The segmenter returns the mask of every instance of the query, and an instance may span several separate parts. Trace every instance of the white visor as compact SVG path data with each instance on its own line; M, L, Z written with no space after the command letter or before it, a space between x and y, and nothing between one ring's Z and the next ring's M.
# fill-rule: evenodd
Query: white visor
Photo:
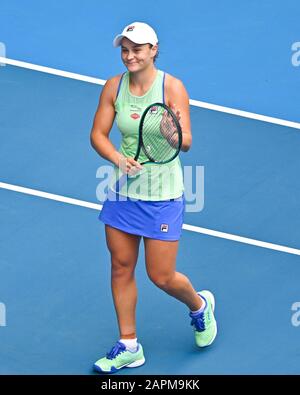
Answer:
M117 35L113 41L113 46L116 47L120 46L123 38L125 37L137 44L144 44L148 43L154 45L158 44L158 39L156 34L153 28L145 23L139 22L135 22L125 27L122 33Z

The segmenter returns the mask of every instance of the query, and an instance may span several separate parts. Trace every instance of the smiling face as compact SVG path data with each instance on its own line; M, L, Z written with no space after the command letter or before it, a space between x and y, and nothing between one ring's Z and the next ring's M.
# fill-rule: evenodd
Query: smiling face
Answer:
M157 45L151 47L151 44L137 44L124 37L121 44L121 54L122 60L124 64L130 72L134 72L143 70L154 64L154 58L157 52Z

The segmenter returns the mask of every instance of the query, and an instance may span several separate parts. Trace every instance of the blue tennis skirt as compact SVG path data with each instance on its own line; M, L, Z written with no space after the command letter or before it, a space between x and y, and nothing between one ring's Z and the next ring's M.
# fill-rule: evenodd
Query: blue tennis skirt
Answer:
M174 241L179 240L181 235L185 208L185 200L183 195L179 198L161 201L148 201L133 199L117 194L110 190L98 218L104 223L110 226L131 234L142 236L149 238L161 240Z

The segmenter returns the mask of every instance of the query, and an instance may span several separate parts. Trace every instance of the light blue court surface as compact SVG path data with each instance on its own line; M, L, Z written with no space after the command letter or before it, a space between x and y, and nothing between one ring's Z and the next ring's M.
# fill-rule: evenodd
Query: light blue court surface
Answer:
M103 225L99 222L97 210L0 188L0 302L6 306L6 326L0 326L0 374L92 374L92 363L107 352L119 337L110 289L110 264L105 242ZM186 306L161 291L150 282L145 273L142 244L137 270L139 297L137 312L138 336L145 349L146 364L138 369L121 370L121 374L284 374L300 373L300 326L292 325L292 305L300 299L300 256L183 230L176 268L188 276L197 290L208 288L214 292L216 299L216 315L219 325L219 333L214 345L202 351L196 348ZM300 136L298 130L212 111L191 107L194 140L192 150L181 155L183 165L203 165L205 173L204 209L197 213L186 213L184 223L299 249L300 245L299 227L300 223L299 204ZM99 204L96 198L96 169L105 163L89 146L89 135L101 86L9 66L0 67L0 86L2 99L0 109L0 182L21 186ZM116 145L120 140L115 127L111 134Z

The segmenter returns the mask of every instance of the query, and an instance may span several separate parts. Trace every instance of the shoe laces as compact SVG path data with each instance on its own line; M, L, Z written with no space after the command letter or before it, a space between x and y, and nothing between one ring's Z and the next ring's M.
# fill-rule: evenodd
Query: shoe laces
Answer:
M191 323L191 325L194 325L197 331L201 332L205 330L205 323L204 316L204 312L202 312L197 315L198 316L193 316L190 312L190 317L192 318Z
M113 359L126 350L126 346L122 343L118 341L115 346L114 345L110 352L106 354L107 359L113 360L111 359Z

